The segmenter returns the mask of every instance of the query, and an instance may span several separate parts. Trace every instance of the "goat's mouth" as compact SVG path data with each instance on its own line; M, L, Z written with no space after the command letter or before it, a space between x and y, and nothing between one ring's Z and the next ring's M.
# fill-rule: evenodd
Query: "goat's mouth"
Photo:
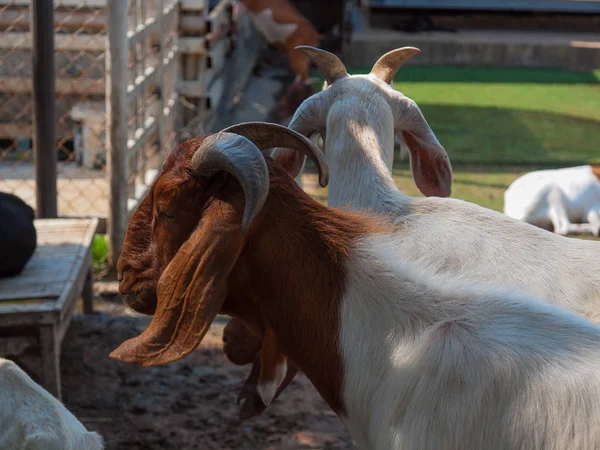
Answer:
M144 289L143 291L137 294L129 293L125 293L121 295L121 297L125 304L135 311L141 314L150 315L154 315L157 305L157 300L155 290L154 291L153 296L149 289Z

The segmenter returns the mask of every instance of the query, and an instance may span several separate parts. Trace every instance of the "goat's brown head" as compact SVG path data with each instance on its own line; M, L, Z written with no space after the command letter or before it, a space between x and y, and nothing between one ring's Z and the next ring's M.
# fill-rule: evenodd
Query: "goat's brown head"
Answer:
M266 200L269 189L269 171L265 155L260 151L280 146L297 149L313 159L319 169L320 185L327 186L328 172L322 153L306 138L282 126L262 123L247 123L231 127L220 133L188 141L177 148L168 158L158 178L130 220L122 255L117 265L121 280L119 288L129 305L137 311L155 314L148 329L139 336L124 343L112 353L111 357L145 366L168 363L180 359L198 346L215 316L220 312L227 294L227 279L245 245L245 237Z
M166 161L160 175L131 217L121 255L117 263L120 283L119 291L126 303L137 312L151 315L155 313L157 302L156 288L160 276L181 245L188 237L200 218L202 212L198 205L202 205L206 198L207 179L193 176L191 161L193 153L204 142L202 138L191 140L176 148Z

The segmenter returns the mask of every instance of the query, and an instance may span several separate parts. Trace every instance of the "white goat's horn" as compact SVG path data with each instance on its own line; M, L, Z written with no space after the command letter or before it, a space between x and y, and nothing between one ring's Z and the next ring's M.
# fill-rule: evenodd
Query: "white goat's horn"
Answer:
M224 132L220 132L207 137L193 155L192 160L192 166L195 176L209 176L218 172L225 171L234 176L244 191L245 197L245 207L241 231L246 232L254 219L262 208L267 198L269 190L269 176L267 164L261 151L249 140L241 135Z
M323 74L328 84L332 84L339 79L348 76L345 66L341 60L335 55L327 51L310 46L298 46L294 49L303 51L319 68Z
M245 137L254 143L260 150L264 151L275 147L288 148L298 151L311 159L317 167L319 175L319 183L322 188L328 186L329 170L324 155L320 149L310 140L301 134L284 126L278 124L263 122L246 122L230 126L222 131L225 132L238 134Z
M396 74L400 68L407 60L421 52L418 48L412 47L401 47L403 48L396 49L389 52L380 57L373 67L371 73L390 85L391 84Z

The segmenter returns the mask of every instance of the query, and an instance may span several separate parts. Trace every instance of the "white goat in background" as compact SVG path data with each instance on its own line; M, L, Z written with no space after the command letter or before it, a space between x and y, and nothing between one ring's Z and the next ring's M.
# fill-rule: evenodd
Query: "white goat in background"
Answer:
M562 235L581 233L590 233L596 236L600 235L600 166L594 166L586 165L575 167L552 170L541 170L528 173L518 178L509 186L504 195L504 213L511 217L545 229L553 228L555 233Z
M414 180L422 193L429 196L450 196L452 173L448 157L415 102L392 88L391 84L397 71L406 60L419 53L418 49L407 47L392 51L381 57L368 75L348 75L345 66L334 54L318 49L304 46L298 48L310 56L324 74L328 87L301 103L288 127L309 137L320 132L325 141L325 156L330 169L328 205L334 207L349 207L386 216L396 225L406 259L421 262L435 273L449 273L460 277L497 282L525 291L600 323L600 243L562 237L469 202L447 198L412 198L399 191L391 174L395 133L408 148ZM291 158L289 149L278 149L273 154L276 161ZM288 161L287 167L299 167Z
M85 428L64 405L34 381L12 361L0 358L0 450L102 450L104 446L102 437L94 432L88 432Z

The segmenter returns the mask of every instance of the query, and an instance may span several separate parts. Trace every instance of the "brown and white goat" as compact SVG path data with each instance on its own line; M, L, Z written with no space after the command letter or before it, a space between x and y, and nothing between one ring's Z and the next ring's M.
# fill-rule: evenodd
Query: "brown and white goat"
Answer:
M419 49L408 47L392 50L379 58L368 75L350 75L339 57L319 49L303 47L299 50L311 56L324 74L329 87L305 101L296 112L288 127L307 136L323 132L325 140L324 151L331 174L328 195L328 206L367 211L378 215L395 226L397 238L402 240L403 258L423 264L430 273L447 273L463 279L492 281L520 290L581 315L600 325L600 243L558 236L476 204L446 197L451 194L452 172L448 156L416 103L391 86L396 73L407 60L419 53ZM594 208L593 197L599 194L588 188L597 183L590 166L563 170L565 175L578 181L557 188L558 174L549 185L540 172L524 178L520 186L508 190L505 197L508 215L521 219L528 215L545 223L551 215L563 224L561 232L568 232L569 218L564 210L570 205L575 209L572 219L588 218L600 225L600 209ZM395 133L409 149L411 168L416 185L427 198L407 196L398 189L392 176ZM287 167L301 167L303 162L296 152L278 148L272 155L274 159L285 158ZM229 355L239 341L257 339L242 331L231 337L227 350ZM545 185L537 194L535 188Z
M236 316L263 337L258 391L267 405L284 379L288 359L297 364L348 428L360 449L383 450L444 448L449 450L471 448L589 449L600 447L600 328L582 318L527 295L431 274L402 258L402 246L389 227L359 214L326 208L306 195L286 172L260 151L278 145L318 155L309 141L298 138L293 145L282 129L263 124L237 130L247 137L225 132L186 142L169 157L158 179L131 219L118 269L121 273L120 289L135 310L156 313L143 334L125 342L110 356L145 367L172 362L190 353L199 345L218 312ZM327 179L326 165L316 157L322 183Z

